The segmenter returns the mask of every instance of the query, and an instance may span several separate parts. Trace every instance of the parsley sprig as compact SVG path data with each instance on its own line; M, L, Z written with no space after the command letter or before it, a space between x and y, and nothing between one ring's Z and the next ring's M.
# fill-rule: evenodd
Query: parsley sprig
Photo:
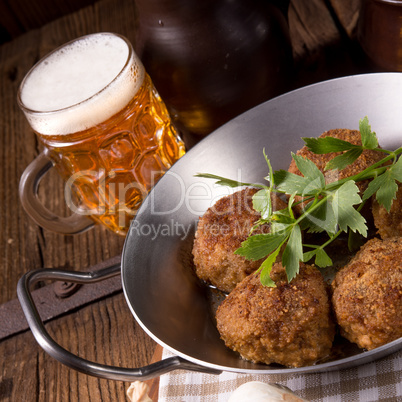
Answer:
M341 170L351 164L366 150L374 150L384 153L384 158L355 175L326 184L324 175L311 160L292 153L292 157L302 176L297 175L284 170L274 171L264 150L264 156L268 166L268 174L264 179L270 184L266 185L240 182L211 174L197 174L196 177L215 179L217 184L231 187L250 186L260 188L253 196L253 208L261 214L261 218L254 225L249 236L235 252L249 260L259 260L265 258L259 269L261 281L266 286L276 286L270 277L273 264L282 251L282 265L285 267L289 283L299 272L300 262L307 262L313 259L316 266L323 268L332 265L332 260L324 249L343 232L357 233L366 238L368 231L367 222L360 212L364 204L373 196L389 211L398 189L398 182L402 182L402 158L398 158L402 151L402 147L393 151L380 148L376 134L372 131L367 117L358 121L362 145L356 145L333 137L313 138L303 138L307 148L315 154L342 153L329 161L325 170ZM328 239L319 245L303 244L302 231L309 233L325 233ZM284 210L272 211L271 196L274 192L288 196L288 206ZM372 180L361 197L356 183L368 179ZM270 233L255 234L251 236L252 232L261 225L270 225ZM302 213L298 216L294 215L293 207L302 202Z

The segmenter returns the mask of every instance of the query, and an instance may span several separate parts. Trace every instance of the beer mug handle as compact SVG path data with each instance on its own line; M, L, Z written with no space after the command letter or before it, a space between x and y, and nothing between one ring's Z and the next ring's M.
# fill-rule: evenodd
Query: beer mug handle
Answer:
M31 162L25 170L20 179L19 190L20 199L23 207L29 216L40 226L46 229L62 234L77 234L89 229L94 226L94 222L87 217L75 213L67 217L60 217L56 215L48 209L39 201L38 194L39 183L43 177L54 165L44 152L43 152Z

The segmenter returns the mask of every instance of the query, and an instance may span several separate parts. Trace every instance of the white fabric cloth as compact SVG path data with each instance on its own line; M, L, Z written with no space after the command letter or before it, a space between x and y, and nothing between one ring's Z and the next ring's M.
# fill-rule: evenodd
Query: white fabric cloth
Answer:
M238 374L230 372L224 372L219 375L215 375L179 370L160 376L159 402L226 402L233 391L243 383L255 380L270 383L278 383L286 386L299 396L312 402L316 401L335 402L348 402L357 401L361 402L394 401L402 401L402 350L389 356L371 363L352 368L337 371L305 374L277 375L258 375ZM172 356L171 352L164 349L163 358Z

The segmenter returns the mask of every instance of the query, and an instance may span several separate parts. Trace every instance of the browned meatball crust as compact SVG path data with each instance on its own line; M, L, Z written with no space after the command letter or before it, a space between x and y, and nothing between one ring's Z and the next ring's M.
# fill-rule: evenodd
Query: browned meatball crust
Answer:
M356 161L341 171L325 170L326 164L335 157L341 154L340 152L324 154L316 154L307 149L306 145L296 152L297 155L304 157L312 161L325 176L326 183L329 183L349 177L357 174L368 167L382 159L384 156L380 151L364 150ZM323 138L329 136L349 142L356 145L362 145L361 140L360 131L356 130L342 129L335 129L324 132L319 138ZM301 172L298 169L294 160L292 158L288 171L301 176ZM369 181L366 180L356 183L361 193L367 188ZM296 211L301 212L301 208L296 206ZM296 200L301 200L298 196Z
M374 223L380 235L383 239L396 236L402 236L402 184L399 182L396 198L393 203L389 212L374 199L372 205L372 211L374 219Z
M329 355L334 337L334 325L332 320L327 287L320 272L315 267L302 264L299 275L288 284L286 274L281 264L277 263L273 267L271 275L277 286L273 288L263 286L260 281L259 273L253 274L244 279L228 296L218 308L216 316L218 329L222 338L227 346L240 354L244 359L268 364L275 363L290 367L299 367L313 364Z
M229 292L245 277L259 268L262 261L250 261L241 256L234 254L235 250L240 247L242 242L246 240L252 228L261 215L253 209L252 196L259 190L252 188L247 188L218 200L199 220L193 248L195 271L198 277L225 292ZM286 207L285 203L273 194L271 198L274 210L282 209ZM262 230L266 232L270 229L265 226Z
M374 239L368 241L348 264L338 272L332 284L333 290L332 300L337 321L341 329L341 334L352 342L356 343L359 347L370 350L402 337L402 238L390 238L386 240Z

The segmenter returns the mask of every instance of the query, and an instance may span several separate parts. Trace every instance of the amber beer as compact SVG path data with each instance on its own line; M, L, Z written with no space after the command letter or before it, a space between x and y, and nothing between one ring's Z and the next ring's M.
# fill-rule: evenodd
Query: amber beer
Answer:
M21 85L19 103L45 150L66 182L66 200L69 207L75 212L89 216L119 234L126 234L131 220L148 191L169 167L184 154L184 145L171 121L166 108L130 44L125 38L115 34L101 33L82 37L58 49L39 62L28 74Z

